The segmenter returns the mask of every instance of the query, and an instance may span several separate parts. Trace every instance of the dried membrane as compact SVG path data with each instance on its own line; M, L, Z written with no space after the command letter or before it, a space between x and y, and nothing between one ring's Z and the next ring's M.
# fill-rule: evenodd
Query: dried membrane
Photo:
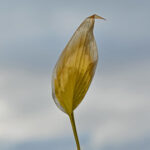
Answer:
M93 77L97 63L98 59L98 54L97 49L96 42L94 38L93 31L94 26L95 18L102 19L104 18L94 15L85 19L75 32L63 51L55 67L53 72L52 87L52 91L54 100L57 106L63 111L68 114L71 114L73 111L80 103L84 97L89 87Z

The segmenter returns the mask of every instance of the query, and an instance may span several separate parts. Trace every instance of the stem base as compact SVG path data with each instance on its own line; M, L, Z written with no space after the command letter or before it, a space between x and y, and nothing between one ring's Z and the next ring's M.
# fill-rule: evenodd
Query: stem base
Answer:
M70 116L69 114L70 121L72 126L73 134L74 132L74 137L76 142L77 150L80 150L80 145L78 137L75 123L74 114L73 112Z

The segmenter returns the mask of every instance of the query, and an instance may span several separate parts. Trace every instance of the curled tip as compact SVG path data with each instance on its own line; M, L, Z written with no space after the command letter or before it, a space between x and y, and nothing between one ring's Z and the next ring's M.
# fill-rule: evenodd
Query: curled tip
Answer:
M97 19L101 19L106 20L106 19L102 17L95 14L94 15L87 17L90 18Z

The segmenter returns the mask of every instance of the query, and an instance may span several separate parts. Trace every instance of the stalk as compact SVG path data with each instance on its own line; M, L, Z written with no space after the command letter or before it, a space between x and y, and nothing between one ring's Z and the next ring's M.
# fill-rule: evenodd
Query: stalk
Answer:
M70 116L69 114L70 121L72 126L73 134L74 132L74 137L76 142L77 150L80 150L80 145L78 137L75 123L74 114L73 112Z

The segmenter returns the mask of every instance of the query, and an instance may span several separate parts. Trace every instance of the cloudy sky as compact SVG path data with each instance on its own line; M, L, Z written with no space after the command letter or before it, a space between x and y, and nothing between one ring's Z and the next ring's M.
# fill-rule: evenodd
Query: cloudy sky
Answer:
M75 150L76 148L69 118L56 107L51 96L51 78L52 70L61 52L76 29L85 18L95 13L107 19L108 21L96 20L94 32L99 52L99 62L95 76L91 86L83 101L75 112L75 118L82 150L150 150L150 86L150 0L82 0L73 1L69 0L60 1L56 0L0 0L0 150Z

